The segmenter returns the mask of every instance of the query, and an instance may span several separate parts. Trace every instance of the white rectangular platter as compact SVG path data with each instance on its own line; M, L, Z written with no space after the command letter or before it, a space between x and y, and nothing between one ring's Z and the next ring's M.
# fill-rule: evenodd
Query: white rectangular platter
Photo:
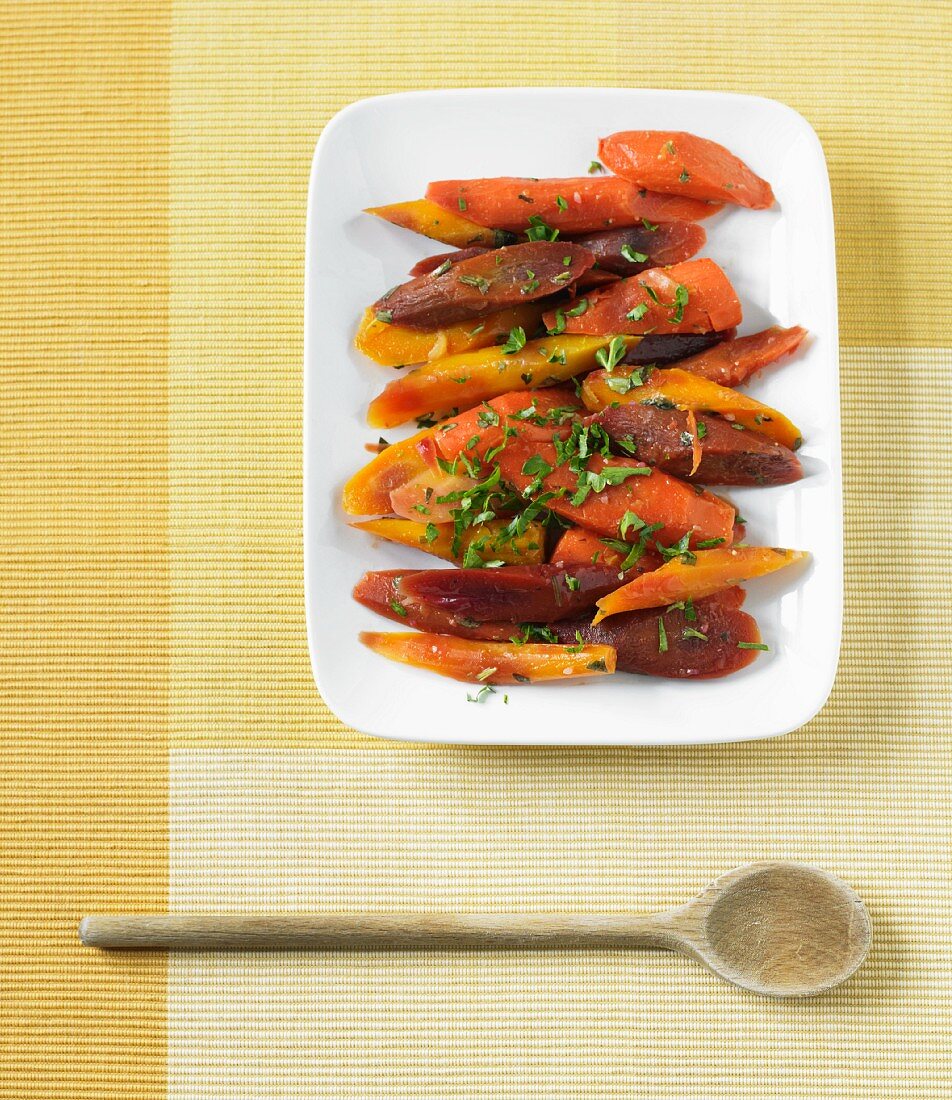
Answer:
M832 209L825 159L816 134L800 115L775 100L719 93L612 89L498 89L406 93L363 100L346 107L326 126L315 151L309 192L306 252L304 454L305 468L305 579L308 634L314 674L323 698L342 721L361 731L390 738L477 744L641 744L714 743L779 735L805 723L821 708L832 687L839 651L842 611L842 530L836 279ZM770 649L745 670L720 680L693 682L620 675L587 682L512 687L475 704L467 702L467 685L386 660L361 646L358 631L400 629L353 601L350 590L365 570L405 567L433 568L437 560L350 529L339 502L342 484L369 457L363 445L379 434L366 426L366 407L393 374L355 352L352 339L362 311L424 256L447 248L362 213L364 207L421 197L429 180L504 175L543 177L585 175L600 136L622 129L685 130L721 142L773 185L778 202L769 212L729 207L705 222L709 240L702 254L718 260L737 290L744 309L743 335L774 323L805 326L812 336L794 360L766 371L747 387L752 395L786 413L803 431L804 480L789 486L724 491L748 522L747 542L809 550L811 563L794 577L790 570L750 583L745 608L756 617Z

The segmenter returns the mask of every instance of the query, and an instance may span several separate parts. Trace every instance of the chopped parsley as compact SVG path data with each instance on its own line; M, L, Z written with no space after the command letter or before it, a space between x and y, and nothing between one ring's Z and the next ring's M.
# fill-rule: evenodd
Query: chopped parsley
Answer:
M679 176L679 182L682 183L688 182L691 178L690 175L685 168L682 167L682 170Z
M598 160L592 160L588 168L588 174L594 174L603 173L605 170L603 165Z
M458 208L460 212L465 212L467 209L467 204L464 198L461 195L458 199Z
M489 667L484 669L477 675L476 679L479 681L484 681L488 679L496 672L498 671L497 667Z
M541 241L555 241L559 235L559 230L550 226L539 215L533 215L528 218L529 226L525 231L525 235L530 242Z
M626 319L637 322L641 320L648 311L649 307L646 303L641 303L626 314Z
M738 642L736 647L739 649L769 651L769 645L762 643Z
M433 276L439 276L444 274L449 270L452 265L451 261L448 259L442 262L432 273Z
M707 642L708 640L707 635L693 628L684 628L682 632L682 638L692 638Z
M462 284L475 287L482 295L487 294L489 287L489 282L484 277L465 274L460 276L458 281Z
M571 591L578 591L580 588L580 582L577 577L567 574L565 576L565 581L567 588Z
M408 611L398 600L394 599L390 601L390 608L396 614L403 618L408 617Z
M429 522L426 527L424 538L428 544L432 544L439 537L439 531L435 524Z
M489 685L483 685L477 692L475 696L468 693L466 697L468 703L482 703L491 694L495 694L495 689Z
M560 211L564 211L568 209L568 204L566 200L561 196L556 196L556 205Z
M651 223L648 219L643 217L641 220L643 226L647 231L652 232L656 232L660 225Z
M677 324L681 322L683 318L684 308L688 303L689 297L687 289L681 284L677 284L675 291L673 314L669 318L669 323Z
M513 328L509 331L508 338L506 342L501 349L504 354L513 354L521 350L526 345L526 335L523 327L519 326Z
M615 335L608 346L598 349L595 354L596 362L610 374L626 353L626 343L623 336Z
M668 643L667 636L662 616L658 616L658 653L666 653L668 649Z
M386 324L391 324L393 319L393 314L391 310L385 309L380 309L375 312L375 319Z
M626 243L621 247L620 252L623 257L630 262L635 263L642 263L648 260L648 255L644 253L634 250L631 245Z
M718 537L699 541L696 545L696 549L710 549L722 544L726 541L724 537Z
M565 311L565 317L574 317L582 315L588 309L588 300L582 297L572 309Z
M607 672L607 667L604 659L598 659L591 662L585 666L587 670L599 672Z

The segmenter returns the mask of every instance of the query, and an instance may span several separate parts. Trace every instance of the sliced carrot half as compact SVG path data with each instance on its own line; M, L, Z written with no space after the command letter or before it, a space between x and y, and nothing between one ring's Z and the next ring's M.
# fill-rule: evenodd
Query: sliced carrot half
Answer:
M622 131L600 140L599 151L601 159L617 175L641 187L667 194L714 202L731 203L755 209L764 209L773 205L774 197L770 184L758 176L741 160L720 144L687 132L659 131Z
M621 612L668 605L690 599L700 599L749 579L770 573L807 557L806 552L770 547L730 547L695 551L672 560L654 571L642 574L630 582L597 601L598 611L594 623Z
M614 673L616 665L616 650L607 645L583 645L521 644L464 639L441 634L402 632L361 632L360 641L371 650L391 660L426 669L456 680L485 685L504 685L604 675Z

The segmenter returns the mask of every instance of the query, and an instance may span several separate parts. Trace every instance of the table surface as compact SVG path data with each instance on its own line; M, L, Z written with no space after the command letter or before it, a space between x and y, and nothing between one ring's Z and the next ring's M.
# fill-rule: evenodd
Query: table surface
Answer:
M0 1019L0 1097L797 1097L933 1097L940 1094L952 1037L952 792L949 531L950 424L949 9L944 3L704 2L689 7L608 0L564 4L327 2L271 4L176 3L11 3L0 12L3 396L0 400L0 736ZM498 751L384 744L349 732L323 707L310 678L303 619L300 524L302 303L305 190L313 145L326 119L357 96L416 88L502 84L713 88L770 95L800 110L819 131L830 165L838 232L846 485L846 621L840 673L830 702L811 724L781 740L711 749ZM809 860L844 875L869 902L876 938L868 963L847 987L811 1003L769 1003L722 987L690 962L652 953L187 957L98 955L79 949L74 928L83 912L213 908L646 909L673 903L737 862L777 856Z

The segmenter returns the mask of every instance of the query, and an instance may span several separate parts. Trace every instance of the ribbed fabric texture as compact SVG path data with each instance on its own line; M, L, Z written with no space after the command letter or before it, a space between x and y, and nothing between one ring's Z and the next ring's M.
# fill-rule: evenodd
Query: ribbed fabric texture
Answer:
M107 959L80 947L75 929L84 912L162 909L167 905L168 594L167 367L168 276L167 213L169 12L165 4L13 3L0 11L0 564L0 1098L156 1098L165 1090L166 963L161 955Z

